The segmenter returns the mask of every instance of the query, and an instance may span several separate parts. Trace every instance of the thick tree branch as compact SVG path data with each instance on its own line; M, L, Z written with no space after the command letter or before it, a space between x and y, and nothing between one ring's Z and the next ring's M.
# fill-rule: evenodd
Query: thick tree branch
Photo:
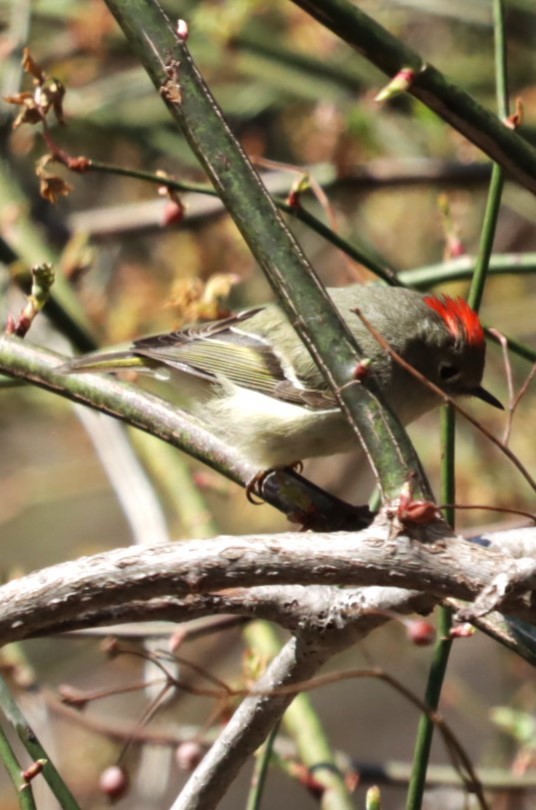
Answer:
M3 611L0 620L0 638L5 643L43 633L82 614L109 611L112 619L116 606L134 601L143 601L171 595L178 598L241 587L280 584L384 585L423 591L437 600L448 596L474 602L500 576L513 584L502 588L500 599L486 604L486 610L495 609L536 624L536 598L530 572L524 581L519 575L528 568L527 558L514 559L491 548L485 548L458 538L446 536L441 523L430 526L417 537L402 535L389 539L389 526L377 524L359 533L316 534L290 533L280 535L221 537L212 540L154 546L143 550L123 548L50 567L4 585L0 590Z
M291 702L293 693L280 694L278 688L300 683L314 676L323 663L388 620L393 613L426 612L446 593L476 600L500 572L520 570L514 558L458 538L447 538L441 524L428 527L419 539L401 535L390 539L388 525L375 525L360 533L225 538L149 548L140 555L140 550L122 549L45 569L0 588L3 607L0 635L5 642L68 626L82 626L89 620L122 621L137 617L179 619L212 612L234 612L265 617L282 623L295 633L256 686L256 693L245 698L177 799L172 810L216 807L245 760L251 755ZM407 588L425 589L424 593L390 587L342 590L338 588L261 585L244 591L238 588L252 583L285 581L355 583L398 583ZM521 590L504 605L510 611L536 623L536 602ZM209 593L223 587L231 590ZM521 569L527 564L523 556Z
M343 589L331 586L292 586L265 586L231 589L212 594L189 595L184 597L165 596L146 600L134 600L74 615L51 624L32 635L38 636L71 633L78 638L80 630L83 637L103 637L109 627L109 635L122 637L121 624L137 623L135 636L138 640L155 635L150 622L182 624L210 616L233 616L270 621L294 633L305 627L323 632L331 628L359 624L360 633L368 633L384 622L392 619L392 612L399 609L398 604L404 605L402 612L429 612L438 599L421 593L395 588L375 587ZM172 632L169 625L163 625L158 636L163 639ZM396 597L398 607L392 607L391 601ZM126 638L130 638L129 630L124 630Z

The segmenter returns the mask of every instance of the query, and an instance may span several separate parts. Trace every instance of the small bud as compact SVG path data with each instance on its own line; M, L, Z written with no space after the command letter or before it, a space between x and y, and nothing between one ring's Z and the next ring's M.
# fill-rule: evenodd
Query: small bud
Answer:
M404 525L412 524L427 525L440 516L439 508L434 502L421 500L414 500L412 497L412 489L411 482L408 481L403 485L396 513L398 520Z
M308 190L311 186L309 175L305 174L296 181L293 184L287 198L287 204L291 207L296 209L301 207L301 194Z
M91 168L92 162L88 157L82 155L74 157L68 157L66 163L68 168L72 171L77 172L81 174L86 173Z
M466 249L464 244L457 234L449 234L446 241L444 255L445 260L457 258L466 254Z
M321 799L326 790L326 785L321 782L311 771L304 763L294 762L289 765L289 771L290 775L297 779L302 786L316 799Z
M389 83L378 93L374 99L377 102L383 102L388 100L407 91L413 83L417 74L417 72L412 68L406 67L401 69Z
M415 646L428 646L434 642L436 635L436 631L433 625L429 622L423 619L417 620L410 620L405 623L407 632L408 638Z
M181 743L177 748L175 754L176 761L178 766L182 771L191 772L194 770L203 758L205 750L200 743L192 740Z
M440 513L436 504L430 501L415 500L407 502L399 511L398 516L402 523L411 523L421 525L426 525L432 522L439 517Z
M112 801L116 801L123 797L127 791L129 786L129 779L127 771L121 766L114 765L107 768L102 772L99 778L99 790Z
M287 204L293 209L299 209L301 206L301 202L299 193L295 190L291 190L287 197Z
M344 782L347 789L350 793L354 793L359 785L360 783L360 775L358 771L354 770L350 770L345 773L344 778Z
M174 200L168 200L163 212L161 222L162 227L167 227L171 225L179 224L183 221L185 213L185 206L180 201Z
M24 337L27 333L36 317L48 300L55 276L54 269L51 264L46 263L32 267L32 285L30 294L27 298L26 304L17 320L14 320L12 316L8 316L6 331L7 334L14 334L20 337Z
M182 222L185 216L186 208L181 199L177 191L173 189L168 185L164 184L158 187L158 195L169 199L163 212L161 223L163 227L173 224L177 224ZM167 177L166 173L160 171L158 174L165 178Z
M118 640L116 637L108 637L101 642L100 647L101 652L102 652L110 658L113 658L117 656L122 653L122 650Z
M368 358L364 358L358 362L354 369L353 373L353 377L356 381L361 382L367 377L371 363L371 360Z
M505 126L510 129L514 130L523 124L524 118L524 107L523 102L521 98L516 98L516 109L514 113L506 118L504 122Z
M178 37L183 41L187 41L189 35L189 31L187 22L180 18L177 22L176 32Z
M465 638L472 637L476 632L476 628L472 625L468 623L462 623L451 628L449 636L453 639L456 638Z
M382 807L381 794L380 788L377 786L372 786L367 790L365 804L366 810L381 810Z
M42 772L44 767L48 761L47 759L39 759L34 762L26 769L22 772L22 776L26 783L30 782L38 775Z

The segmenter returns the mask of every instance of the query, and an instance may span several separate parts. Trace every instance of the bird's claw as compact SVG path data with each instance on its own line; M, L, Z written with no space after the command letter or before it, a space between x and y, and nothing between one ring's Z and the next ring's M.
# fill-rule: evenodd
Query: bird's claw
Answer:
M299 473L303 472L303 462L299 460L292 464L284 467L276 468L270 468L257 473L247 482L245 487L246 497L249 502L254 505L260 505L264 503L263 494L263 487L266 480L271 474L281 471L293 471Z

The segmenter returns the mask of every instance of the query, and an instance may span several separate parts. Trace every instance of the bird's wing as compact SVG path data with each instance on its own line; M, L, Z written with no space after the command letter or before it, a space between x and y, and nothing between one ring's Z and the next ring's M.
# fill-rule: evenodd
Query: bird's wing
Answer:
M262 393L277 399L312 409L327 409L336 407L336 401L332 394L326 390L308 388L291 375L273 349L270 342L254 331L248 331L247 326L241 324L263 310L258 308L242 312L225 319L191 327L182 331L160 335L135 341L131 350L134 354L207 380L216 382L226 380L236 385Z

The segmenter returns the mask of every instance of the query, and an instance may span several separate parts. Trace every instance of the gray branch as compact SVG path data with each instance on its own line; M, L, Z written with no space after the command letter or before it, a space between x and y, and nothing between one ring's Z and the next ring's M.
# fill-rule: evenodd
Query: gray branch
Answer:
M494 549L446 535L442 523L421 529L419 538L402 535L391 537L389 524L379 522L361 533L299 534L234 537L133 549L119 549L44 569L0 587L3 610L0 633L5 643L34 635L96 624L158 618L178 621L212 613L232 613L269 618L287 627L294 634L254 688L254 692L245 698L187 783L171 810L209 810L217 805L246 759L254 752L293 699L294 691L281 691L282 687L295 686L297 692L330 658L390 619L393 613L427 612L446 595L477 602L500 575L512 582L512 588L501 588L501 608L536 625L536 610L521 573L531 570L526 557L517 559ZM526 554L536 547L536 530L520 530L520 546ZM342 796L327 790L325 808L341 807ZM329 587L328 583L375 587L342 589ZM403 588L387 587L395 583Z
M376 585L423 591L438 600L447 597L473 602L486 593L500 574L502 581L500 596L493 603L486 601L486 607L536 624L536 602L534 595L533 559L511 557L493 548L486 548L457 537L448 537L441 523L420 529L419 536L400 535L389 538L389 527L378 522L368 529L353 533L289 533L282 535L227 537L137 548L123 548L50 567L4 585L0 590L3 611L0 620L0 635L4 644L55 630L67 622L70 630L76 626L76 618L104 612L111 621L119 621L118 606L165 597L186 598L222 590L267 585L345 585L357 587Z

